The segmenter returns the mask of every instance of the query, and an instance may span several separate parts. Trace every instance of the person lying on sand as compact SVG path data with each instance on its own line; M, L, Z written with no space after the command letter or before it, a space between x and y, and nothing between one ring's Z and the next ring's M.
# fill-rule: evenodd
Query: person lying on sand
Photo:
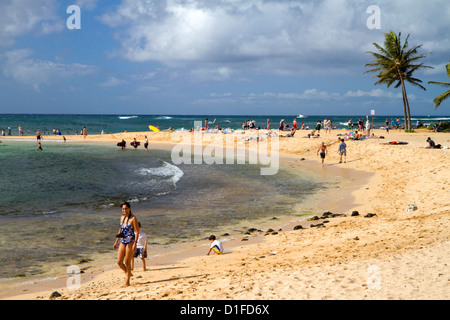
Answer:
M310 133L306 136L303 138L319 138L320 136L318 133L316 136L314 131L310 131L312 132Z
M383 145L405 145L409 144L407 142L399 141L392 141L385 143L380 143Z
M281 135L278 137L293 137L295 135L296 131L296 130L297 129L293 128L290 133L289 133L286 135Z

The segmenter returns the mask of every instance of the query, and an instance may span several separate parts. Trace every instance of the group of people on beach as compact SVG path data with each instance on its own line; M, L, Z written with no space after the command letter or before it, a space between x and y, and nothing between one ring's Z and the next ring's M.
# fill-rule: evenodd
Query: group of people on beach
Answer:
M333 143L326 145L323 141L320 145L317 151L317 155L321 154L320 155L322 167L324 167L324 161L326 156L328 152L328 147L338 142L339 142L338 148L338 152L340 156L340 160L339 163L342 163L343 159L345 164L346 162L347 150L347 146L344 139L340 138L339 140Z
M6 135L10 136L12 135L12 131L11 127L8 127L7 131L7 135L6 132L6 130L4 129L1 130L1 134L2 136L6 136ZM18 128L18 132L19 136L24 136L24 132L21 125L19 125Z
M43 141L43 137L41 136L41 132L39 128L36 133L36 137L38 145L37 149L35 150L41 151L43 150L41 142L42 139ZM56 135L61 135L60 131L55 129L53 129L53 134ZM63 136L63 141L66 142L66 138L67 137Z
M339 163L346 162L347 146L344 139L359 140L363 139L363 135L357 130L353 132L349 132L352 134L345 135L345 139L344 138L338 138L338 141L329 144L321 143L317 151L317 155L320 155L322 166L323 168L324 164L325 158L328 152L328 147L336 143L339 143L338 148L338 152L340 156L340 160ZM429 144L424 148L431 149L440 149L442 148L441 144L436 144L429 136L426 141ZM366 125L365 123L366 133L365 138L377 138L372 134L370 137L370 130L373 128L368 119ZM395 121L396 122L392 122L392 127L398 129L399 129L399 121L397 117ZM360 119L358 122L358 126L361 130L364 129L364 122ZM313 132L306 137L310 138L321 137ZM389 121L390 120L386 119L386 125L385 129L389 132ZM350 118L348 130L353 129L352 120ZM319 120L316 129L320 130L321 122ZM442 122L439 123L442 125Z
M120 227L116 236L116 239L113 245L114 250L118 249L117 258L117 263L120 268L126 275L124 287L130 286L130 281L134 267L134 258L140 258L143 264L143 271L147 271L146 264L148 242L148 238L136 216L131 211L131 207L129 202L124 202L121 204L122 214L120 218ZM222 254L224 251L222 243L213 235L209 236L210 245L207 254L208 256L211 252L214 254Z
M135 139L137 138L134 138L132 142L130 144L135 150L140 146L140 142ZM123 138L122 141L118 143L117 142L117 146L121 147L122 150L125 150L126 148L126 142ZM147 152L148 150L149 142L147 136L145 136L144 147Z

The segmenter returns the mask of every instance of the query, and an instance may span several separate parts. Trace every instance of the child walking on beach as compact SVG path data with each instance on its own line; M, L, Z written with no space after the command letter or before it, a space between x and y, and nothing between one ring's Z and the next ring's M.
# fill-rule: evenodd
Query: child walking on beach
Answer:
M147 237L145 233L142 229L141 224L139 221L138 223L140 230L135 252L134 251L133 258L141 257L139 258L142 260L143 266L143 271L146 271L146 266L147 250ZM132 261L132 271L134 268L134 258Z
M224 250L221 242L217 240L216 239L215 235L211 235L209 238L209 239L211 243L209 250L207 254L208 255L212 252L210 251L214 251L214 254L222 254Z
M338 151L340 155L340 159L339 163L342 163L342 159L344 156L344 163L346 163L346 145L343 138L341 141L338 148Z

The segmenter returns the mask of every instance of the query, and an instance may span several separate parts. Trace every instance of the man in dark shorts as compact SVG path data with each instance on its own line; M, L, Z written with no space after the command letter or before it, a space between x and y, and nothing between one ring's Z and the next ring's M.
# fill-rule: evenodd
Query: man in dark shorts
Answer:
M322 166L323 168L324 164L325 157L327 153L327 148L323 141L317 151L317 153L318 155L320 151L320 156L322 160Z

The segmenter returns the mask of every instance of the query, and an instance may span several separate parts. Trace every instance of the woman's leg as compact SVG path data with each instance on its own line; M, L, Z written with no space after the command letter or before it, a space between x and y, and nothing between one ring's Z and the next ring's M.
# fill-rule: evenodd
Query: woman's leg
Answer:
M133 258L133 251L134 243L130 243L126 246L125 255L126 272L127 274L125 286L129 286L130 284L130 279L132 275L131 270L132 270L131 266L131 262Z
M125 255L126 251L126 246L122 243L119 244L119 245L117 257L117 263L120 268L125 272L127 272L127 269L123 262L124 260Z

